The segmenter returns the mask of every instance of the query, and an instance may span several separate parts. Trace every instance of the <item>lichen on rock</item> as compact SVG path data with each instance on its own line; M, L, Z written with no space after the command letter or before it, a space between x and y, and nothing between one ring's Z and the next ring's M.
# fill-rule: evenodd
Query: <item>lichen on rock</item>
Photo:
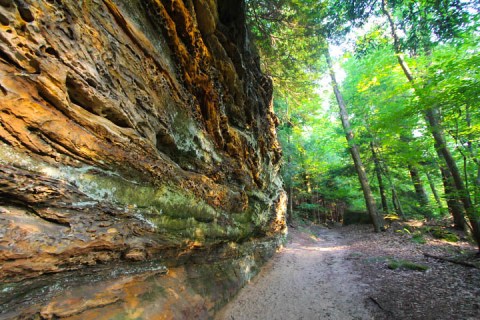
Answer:
M253 52L246 29L243 2L226 0L182 0L24 1L0 1L0 281L10 282L117 260L174 259L200 250L210 251L230 243L276 238L284 232L285 195L278 172L281 153L275 132L276 119L272 107L272 83L260 70L258 58Z

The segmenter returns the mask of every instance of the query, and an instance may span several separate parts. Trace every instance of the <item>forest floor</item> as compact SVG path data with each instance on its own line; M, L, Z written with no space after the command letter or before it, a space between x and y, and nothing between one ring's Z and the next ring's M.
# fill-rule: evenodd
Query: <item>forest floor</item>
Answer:
M289 228L289 242L235 298L216 315L216 320L265 319L340 319L480 319L480 262L475 253L475 247L463 240L452 243L422 235L422 241L411 231L418 227L413 224L396 224L396 226L378 234L373 233L370 226L350 226L331 229L316 226ZM444 260L461 261L464 265ZM437 257L428 257L424 254Z

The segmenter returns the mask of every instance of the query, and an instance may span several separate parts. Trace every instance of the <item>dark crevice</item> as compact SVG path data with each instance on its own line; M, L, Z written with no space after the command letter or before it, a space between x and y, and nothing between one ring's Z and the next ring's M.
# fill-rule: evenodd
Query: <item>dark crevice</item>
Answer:
M1 13L0 14L0 23L5 26L8 26L10 23L9 19L6 16Z
M107 105L90 91L89 90L89 86L82 81L68 75L66 81L68 95L71 102L96 115L104 118L110 121L116 125L123 128L132 128L129 119L121 111Z
M198 158L196 155L194 150L183 150L178 148L177 143L171 133L162 130L157 133L156 138L156 146L157 150L170 158L174 162L184 170L199 173L202 167L202 163L200 163Z
M90 86L96 89L98 85L96 81L90 78L87 78L86 81Z
M24 210L30 214L35 216L45 221L70 228L71 227L70 223L61 219L57 219L53 217L48 217L38 211L39 209L33 207L22 199L15 198L10 194L4 193L0 191L0 204L4 206L13 206Z
M28 208L30 209L29 211L38 217L45 221L59 225L66 227L71 228L71 224L69 222L61 220L62 219L57 219L53 217L48 217L43 214L35 209L31 207Z
M3 60L7 63L12 65L21 70L25 71L26 70L11 57L8 54L1 50L1 47L0 49L0 60Z
M168 133L163 131L161 131L157 133L156 138L156 146L157 150L165 154L170 157L173 161L178 162L178 158L179 152L173 137Z
M235 39L239 48L243 48L245 44L246 35L245 20L245 6L243 1L231 0L218 0L218 11L219 19L221 24L219 26L222 32L229 36L230 39Z
M26 22L32 22L35 20L33 15L27 4L24 0L15 0L16 5L22 19Z
M0 136L0 142L1 142L9 146L12 146L12 143L3 137Z
M8 92L0 83L0 91L5 97L8 93Z
M13 1L11 0L0 0L0 5L4 7L10 7L13 3Z
M39 74L41 73L41 69L39 61L35 59L31 58L29 60L29 64L35 71L31 74Z
M59 59L59 55L57 51L53 48L51 47L47 47L45 50L45 52L49 54L54 56Z

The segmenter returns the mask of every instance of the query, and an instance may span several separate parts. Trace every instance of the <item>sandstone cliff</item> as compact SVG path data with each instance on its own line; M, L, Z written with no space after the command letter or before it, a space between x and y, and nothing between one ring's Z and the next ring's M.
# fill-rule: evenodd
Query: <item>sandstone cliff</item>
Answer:
M278 174L280 152L275 132L275 118L271 105L272 83L260 71L258 57L254 54L246 32L243 1L229 0L0 0L0 281L9 282L111 261L156 259L176 261L232 243L246 243L254 239L270 239L284 231L285 197Z

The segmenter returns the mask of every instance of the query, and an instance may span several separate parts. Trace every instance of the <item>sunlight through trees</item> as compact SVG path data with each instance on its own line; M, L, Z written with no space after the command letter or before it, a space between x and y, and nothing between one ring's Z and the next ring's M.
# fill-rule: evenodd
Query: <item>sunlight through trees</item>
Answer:
M394 214L402 218L435 219L449 219L456 228L471 231L474 239L480 244L480 162L479 158L480 138L480 99L479 1L458 0L426 1L401 0L381 1L344 1L248 0L250 28L264 63L263 67L275 83L275 110L280 119L278 131L284 151L283 177L290 199L290 214L322 222L329 220L339 221L344 211L366 211L369 201L365 202L349 149L356 147L365 167L365 177L374 194L375 210L386 215ZM328 52L327 43L332 43L340 54L334 54L330 65L339 65L346 77L338 84L348 115L349 129L343 126L332 90L326 86L329 67L324 53ZM348 130L355 133L347 143L343 137Z

